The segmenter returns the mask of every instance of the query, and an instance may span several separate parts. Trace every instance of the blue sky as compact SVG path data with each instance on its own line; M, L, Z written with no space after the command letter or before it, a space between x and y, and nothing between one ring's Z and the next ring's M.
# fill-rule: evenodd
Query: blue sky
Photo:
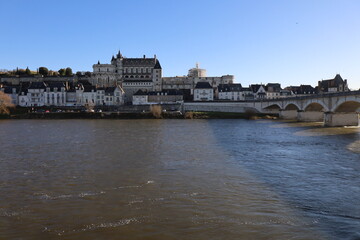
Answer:
M0 45L0 69L13 69L17 67L35 69L42 66L55 70L65 67L72 67L73 71L92 71L92 65L99 60L103 63L110 63L111 56L119 50L127 57L137 57L157 55L163 68L163 76L185 75L189 69L199 62L201 67L207 69L208 76L235 75L236 81L246 86L252 83L280 82L283 86L306 84L317 85L317 80L333 78L338 72L348 80L350 88L360 89L360 0L250 0L246 1L236 0L127 0L79 1L31 0L0 0L0 20L1 24Z

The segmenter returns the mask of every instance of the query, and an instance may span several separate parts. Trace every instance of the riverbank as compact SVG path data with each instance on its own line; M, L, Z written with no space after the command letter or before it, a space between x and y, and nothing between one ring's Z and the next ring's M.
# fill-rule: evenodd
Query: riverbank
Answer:
M187 112L184 114L178 111L172 112L162 112L161 115L157 115L150 112L136 112L138 113L130 112L40 112L22 113L6 115L0 115L0 119L276 119L278 116L272 116L264 114L244 113L215 112Z

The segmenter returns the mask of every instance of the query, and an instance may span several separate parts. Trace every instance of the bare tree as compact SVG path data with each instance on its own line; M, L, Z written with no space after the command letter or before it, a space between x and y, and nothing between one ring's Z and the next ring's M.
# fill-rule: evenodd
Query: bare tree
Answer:
M0 92L0 114L8 114L10 113L9 108L14 107L14 105L10 96L1 91Z
M159 105L150 105L150 111L155 118L162 118L162 107Z

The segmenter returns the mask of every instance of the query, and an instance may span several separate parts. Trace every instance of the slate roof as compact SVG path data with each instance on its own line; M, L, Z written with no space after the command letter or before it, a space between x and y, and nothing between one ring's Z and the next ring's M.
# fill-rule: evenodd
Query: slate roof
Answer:
M46 89L46 84L43 82L31 82L29 87L27 88L30 89Z
M279 92L281 91L281 87L280 83L268 83L265 88L266 91L271 92Z
M154 58L124 58L123 61L123 67L154 67L157 62L158 61Z
M87 80L79 80L78 83L80 83L84 86L92 86L92 84Z
M295 94L310 94L317 93L317 89L313 87L310 85L301 85L299 86L291 86L284 88L287 90L291 91Z
M46 87L50 88L50 91L54 91L54 88L57 88L58 92L59 90L60 92L61 88L65 88L65 83L63 82L49 82L45 84L48 86Z
M249 88L253 91L253 93L259 92L257 91L259 90L261 86L265 89L265 86L261 84L252 84L252 86L251 84Z
M15 93L19 94L18 93L20 92L21 87L19 85L15 85L13 86L5 86L4 91L4 93L8 94L12 94L13 92L14 87L16 89Z
M243 86L242 91L252 92L252 90L253 89L244 87Z
M203 89L212 89L212 86L207 82L198 82L195 87L196 89L200 89L198 88Z
M92 92L92 89L95 93L96 91L96 87L91 85L85 85L83 86L84 88L84 92Z
M22 83L21 84L20 93L22 93L23 92L25 96L27 94L29 86L30 86L30 82L24 82Z
M156 65L155 63L154 69L162 69L160 64L159 60L156 60Z
M108 96L113 96L114 94L114 90L115 92L116 87L108 87L106 88L105 89L105 95Z
M336 88L340 86L342 84L346 83L346 80L343 80L339 73L334 78L334 79L323 80L318 82L318 87L322 90L327 92L329 88Z
M132 95L140 96L143 95L147 95L144 91L140 90L137 91L137 92Z
M242 91L242 85L240 84L219 84L218 89L219 92L238 92Z

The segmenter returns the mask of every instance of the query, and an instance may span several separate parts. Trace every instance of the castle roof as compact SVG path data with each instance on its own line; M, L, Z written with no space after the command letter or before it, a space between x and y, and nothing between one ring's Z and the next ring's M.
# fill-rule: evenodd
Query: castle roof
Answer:
M155 63L154 69L162 69L160 64L159 60L156 60L156 65Z
M124 58L123 61L123 66L126 67L139 67L137 66L146 67L154 67L156 65L156 61L158 61L154 58Z

